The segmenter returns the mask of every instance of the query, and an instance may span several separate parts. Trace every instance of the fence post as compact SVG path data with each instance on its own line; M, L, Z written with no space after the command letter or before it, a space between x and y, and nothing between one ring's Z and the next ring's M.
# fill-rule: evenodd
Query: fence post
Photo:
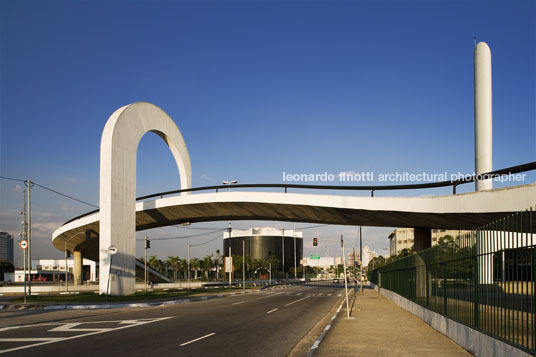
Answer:
M474 304L474 327L479 328L480 324L479 323L479 262L478 264L479 256L475 255L474 261L473 278ZM477 240L478 242L479 235L479 231L477 231Z
M446 317L448 312L447 295L447 263L444 263L443 266L444 267L443 272L443 289L444 301L443 312Z
M426 307L429 307L429 271L428 265L425 265L425 269L426 287Z

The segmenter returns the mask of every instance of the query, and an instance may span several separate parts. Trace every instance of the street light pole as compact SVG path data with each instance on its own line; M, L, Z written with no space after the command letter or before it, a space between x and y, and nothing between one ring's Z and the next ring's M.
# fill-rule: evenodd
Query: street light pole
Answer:
M28 285L28 295L31 296L31 187L33 184L31 180L27 180L26 183L28 188L27 193L27 234L28 246L27 251L28 251L27 255L28 265L29 276Z
M345 257L345 253L343 236L341 233L341 243L342 255L344 274L345 289L346 297L347 317L348 318L350 318L349 313L348 294L347 283L346 270Z
M231 262L231 266L229 270L229 288L233 287L232 286L232 264L231 245L231 233L232 229L231 226L231 222L229 219L229 229L228 227L229 233L229 258ZM229 193L231 190L231 186L232 184L236 184L238 182L235 178L235 180L229 181L222 181L223 186L224 185L228 185Z
M145 252L144 271L144 275L145 291L147 292L148 273L147 266L147 251L148 245L147 247L148 238L149 237L145 236L145 242L144 240L145 246L144 244Z
M360 226L360 288L362 294L363 292L363 262L362 243L362 226Z
M188 243L188 273L187 271L188 286L189 290L191 289L190 280L190 250L191 246L189 242Z
M282 228L282 268L283 278L285 278L285 265L284 260L285 256L284 233L284 228Z
M296 240L295 227L295 223L294 225L293 235L294 241L294 279L296 280L297 276L296 269L297 271L296 258Z
M243 245L242 243L243 247L243 289L245 289L245 239L243 239Z

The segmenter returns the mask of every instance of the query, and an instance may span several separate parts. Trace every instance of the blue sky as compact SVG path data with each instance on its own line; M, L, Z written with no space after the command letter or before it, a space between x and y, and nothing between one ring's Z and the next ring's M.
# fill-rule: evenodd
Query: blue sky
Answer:
M107 118L120 106L139 101L149 101L161 107L174 119L185 138L191 157L195 186L218 184L225 179L238 179L240 183L281 183L282 172L309 173L352 171L394 172L471 173L473 169L473 38L487 42L492 49L494 169L536 160L536 37L536 4L532 1L203 1L199 2L163 1L1 1L0 105L0 171L3 176L29 179L98 205L99 140ZM143 195L178 188L178 175L171 155L160 138L150 133L143 138L138 149L137 193ZM36 188L33 199L36 247L44 255L62 255L50 246L50 233L65 220L92 209ZM16 182L1 181L0 229L17 234L21 195ZM378 251L386 245L388 228L366 228L369 245ZM184 243L162 243L152 252L165 258L169 253L185 257ZM355 227L325 227L304 235L337 236L342 233L355 235ZM200 247L200 255L219 249L220 242ZM178 234L176 227L149 233L156 235ZM236 222L236 227L249 228L251 222ZM202 226L226 227L225 221ZM461 190L472 191L471 184Z

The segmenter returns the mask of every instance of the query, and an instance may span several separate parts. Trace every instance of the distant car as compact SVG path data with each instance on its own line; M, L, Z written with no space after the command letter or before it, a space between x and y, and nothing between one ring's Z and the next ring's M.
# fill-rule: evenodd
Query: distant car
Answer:
M334 278L333 281L333 283L337 283L338 284L339 283L339 279L338 278Z

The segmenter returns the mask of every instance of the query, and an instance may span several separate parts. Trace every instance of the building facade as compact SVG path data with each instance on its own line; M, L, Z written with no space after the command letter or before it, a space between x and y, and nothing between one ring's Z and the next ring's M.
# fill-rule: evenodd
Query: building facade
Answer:
M412 250L414 243L414 228L397 228L392 232L388 235L390 251L390 256L397 255L404 249ZM464 234L468 233L470 231L462 230L431 229L431 245L433 246L438 244L441 238L448 236L455 238L459 237Z
M5 232L0 232L0 263L9 263L13 265L14 265L14 252L13 241L12 237L9 233Z
M292 230L280 230L275 228L263 227L244 230L238 230L234 229L230 232L224 232L223 237L223 252L225 256L229 256L229 248L231 248L231 255L243 255L243 243L245 246L245 255L250 256L252 260L257 259L266 260L273 256L280 261L279 267L271 267L274 269L287 272L296 265L299 266L300 262L303 258L303 233Z

